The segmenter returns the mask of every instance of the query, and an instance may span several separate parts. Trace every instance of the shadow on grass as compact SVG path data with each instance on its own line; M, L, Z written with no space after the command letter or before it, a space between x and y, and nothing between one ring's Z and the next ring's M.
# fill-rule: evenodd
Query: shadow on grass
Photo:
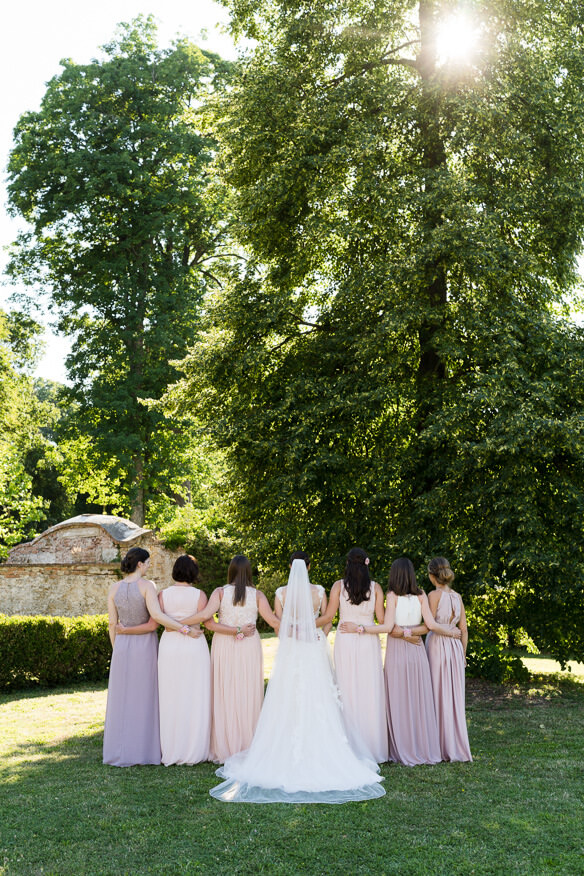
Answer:
M0 869L12 876L37 873L68 874L246 874L250 873L411 874L575 873L584 871L584 850L579 828L582 819L581 776L582 687L548 679L543 684L510 689L488 684L479 693L469 684L469 724L474 763L411 768L384 765L386 798L343 806L305 805L227 805L211 799L207 791L217 783L213 765L117 768L102 766L102 729L44 742L13 742L0 765ZM58 691L23 691L22 700L41 699ZM88 694L96 687L78 685L61 693ZM540 703L562 704L562 709L541 710ZM314 745L325 745L327 740L314 739ZM496 694L505 697L499 707Z

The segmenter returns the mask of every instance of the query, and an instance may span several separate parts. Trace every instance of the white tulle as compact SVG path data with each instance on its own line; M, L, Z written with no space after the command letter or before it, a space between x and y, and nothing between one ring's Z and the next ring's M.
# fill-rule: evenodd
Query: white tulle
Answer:
M250 748L228 759L216 773L226 780L210 792L213 797L228 802L268 803L272 802L339 803L369 799L385 795L376 764L357 756L349 745L343 723L338 691L333 681L329 660L318 638L314 620L311 590L304 560L295 560L292 565L280 631L280 644L258 725Z

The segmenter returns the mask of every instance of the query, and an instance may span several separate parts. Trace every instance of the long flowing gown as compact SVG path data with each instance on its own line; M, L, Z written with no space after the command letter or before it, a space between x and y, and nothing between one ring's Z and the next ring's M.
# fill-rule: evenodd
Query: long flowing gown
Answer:
M157 665L158 639L156 632L139 635L116 635L110 667L103 747L103 762L115 766L129 766L139 764L161 764ZM136 581L121 581L114 598L120 622L129 627L146 623L150 617L143 597Z
M208 759L211 718L210 697L211 679L209 649L204 635L194 638L172 631L165 631L160 640L158 660L158 674L160 713L160 734L163 764L194 764ZM201 591L190 586L172 585L163 591L164 609L165 613L175 619L181 621L196 613Z
M472 761L465 714L465 665L463 645L460 640L430 632L426 638L426 650L429 662L439 734L439 741L442 759L446 761ZM442 591L439 601L436 616L437 622L443 624L457 624L461 615L461 598L455 591Z
M354 749L367 755L370 759L380 763L388 760L388 735L386 718L384 676L379 636L344 633L338 628L335 639L334 654L336 676L342 700L344 720L350 744ZM375 600L375 585L372 581L369 599L357 605L351 603L345 588L341 587L339 607L339 622L351 621L359 625L370 625L374 623Z
M245 802L340 803L383 796L384 792L375 764L358 758L349 745L344 728L338 696L333 680L329 661L316 633L310 587L304 561L296 559L292 565L280 631L280 642L260 719L250 749L229 758L217 774L226 780L210 791L211 795L225 802Z
M440 762L441 758L429 665L424 646L411 643L388 634L384 673L386 689L386 701L389 738L389 759L405 765L432 764ZM397 596L395 623L406 628L416 626L422 622L421 604L417 595Z
M211 649L212 696L211 760L221 764L229 757L249 747L258 722L264 695L263 656L260 637L257 632L238 641L235 636L218 633L214 634ZM246 590L245 605L233 605L234 585L224 587L218 617L220 623L236 627L257 622L257 603L256 590L250 586Z

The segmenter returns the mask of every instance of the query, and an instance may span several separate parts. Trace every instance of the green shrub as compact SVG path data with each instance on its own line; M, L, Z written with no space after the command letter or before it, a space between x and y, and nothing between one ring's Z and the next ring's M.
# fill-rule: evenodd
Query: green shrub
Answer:
M73 617L15 616L0 615L0 689L6 690L36 686L53 686L83 680L99 681L108 677L111 648L108 632L108 620L106 615Z
M476 636L469 639L469 643L467 651L467 674L472 677L482 678L497 683L514 681L519 682L529 680L530 673L518 656L510 654L500 643Z

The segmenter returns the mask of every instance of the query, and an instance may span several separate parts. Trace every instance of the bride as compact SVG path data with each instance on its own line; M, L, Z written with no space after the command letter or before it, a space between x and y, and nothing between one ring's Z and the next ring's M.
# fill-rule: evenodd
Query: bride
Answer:
M228 802L268 803L273 802L308 803L341 803L381 797L384 793L376 763L358 756L349 745L342 718L339 698L326 652L318 640L313 611L311 586L304 561L296 559L292 564L279 635L280 643L258 724L250 748L229 758L216 774L226 780L209 792L213 797Z

